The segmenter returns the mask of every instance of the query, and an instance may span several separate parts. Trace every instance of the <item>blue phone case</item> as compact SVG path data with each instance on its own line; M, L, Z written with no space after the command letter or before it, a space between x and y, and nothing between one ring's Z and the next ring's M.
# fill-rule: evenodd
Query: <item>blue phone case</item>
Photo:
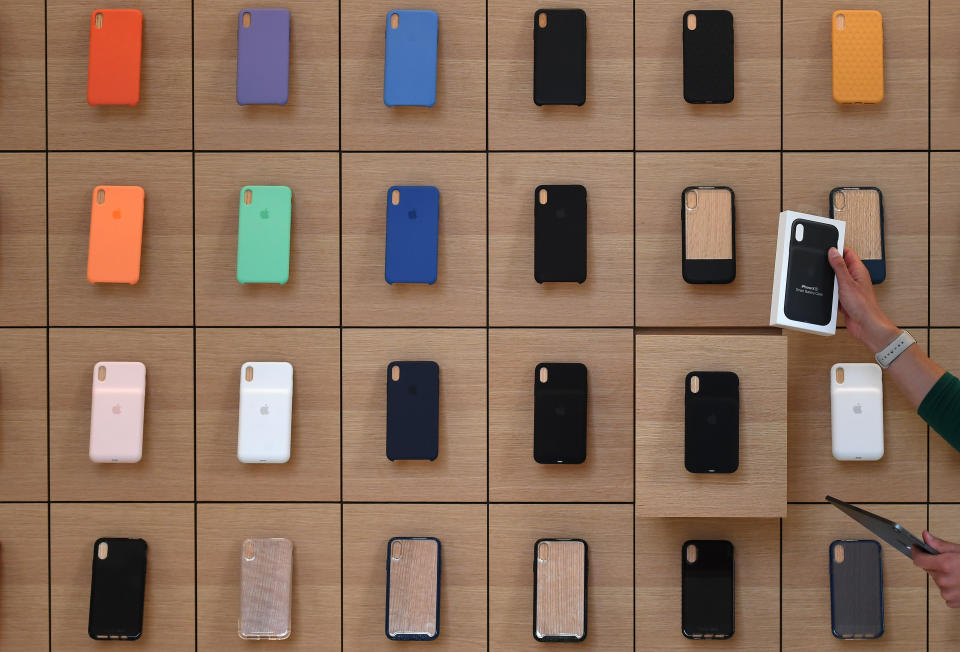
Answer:
M290 50L290 12L285 9L243 9L238 16L237 86L236 91L237 103L241 105L258 104L286 104L288 100L288 89ZM244 26L244 15L249 14L249 26Z
M439 365L432 361L394 361L387 366L387 418L386 451L388 460L435 460L438 455L439 415ZM395 367L400 369L396 381L393 376Z
M438 14L431 10L395 10L387 13L384 79L384 103L388 106L434 106L436 99L438 35ZM390 26L393 15L399 20L396 27Z
M432 186L393 186L387 192L387 204L385 262L385 279L387 283L417 283L434 284L437 279L438 256L439 190ZM399 203L395 205L392 200L394 191L399 192Z

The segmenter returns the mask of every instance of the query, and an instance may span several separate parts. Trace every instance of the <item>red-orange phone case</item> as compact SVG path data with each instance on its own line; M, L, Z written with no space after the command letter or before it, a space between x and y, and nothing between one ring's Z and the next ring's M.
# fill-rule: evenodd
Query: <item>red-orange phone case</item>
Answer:
M94 189L92 202L87 271L87 278L90 283L137 283L139 279L144 209L144 190L138 186L99 186Z
M143 14L137 9L97 9L90 16L90 40L88 66L87 102L91 105L136 105L139 101Z

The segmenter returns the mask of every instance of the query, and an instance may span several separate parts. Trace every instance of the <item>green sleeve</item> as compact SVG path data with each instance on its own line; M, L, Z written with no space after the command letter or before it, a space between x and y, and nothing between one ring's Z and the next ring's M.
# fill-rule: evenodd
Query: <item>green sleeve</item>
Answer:
M960 451L960 380L947 371L940 378L924 398L918 409L918 414L922 418L953 447Z

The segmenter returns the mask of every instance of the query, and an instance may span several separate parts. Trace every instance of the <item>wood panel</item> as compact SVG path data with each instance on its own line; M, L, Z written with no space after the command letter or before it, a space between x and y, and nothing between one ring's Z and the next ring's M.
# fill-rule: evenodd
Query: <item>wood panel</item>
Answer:
M0 620L4 625L0 630L0 645L6 650L49 650L49 628L48 539L47 530L48 506L40 504L1 504L0 509L0 567Z
M928 583L929 599L929 652L946 652L960 648L960 620L958 620L956 610L948 607L941 596L939 588L931 578ZM960 505L931 505L929 511L929 528L934 535L944 540L960 543ZM919 532L913 532L919 537Z
M938 152L931 155L930 170L930 261L930 319L933 326L960 326L960 302L956 301L960 293L960 153L950 152Z
M960 57L960 41L955 37L960 26L960 5L950 0L930 0L930 123L930 148L935 149L960 149L960 127L957 122L960 117L960 89L955 71L956 63Z
M955 502L960 499L960 452L951 446L931 428L929 432L929 501ZM955 375L960 375L960 330L952 329L931 329L930 342L930 354L933 360Z
M47 488L47 351L46 334L43 329L0 329L0 479L0 500L47 500Z
M45 326L47 322L46 307L47 298L46 255L46 193L45 154L0 154L0 305L4 306L0 314L0 326Z
M45 4L44 0L8 0L0 6L0 23L10 27L17 36L0 39L0 114L3 118L4 129L0 130L0 149L43 149L45 145Z

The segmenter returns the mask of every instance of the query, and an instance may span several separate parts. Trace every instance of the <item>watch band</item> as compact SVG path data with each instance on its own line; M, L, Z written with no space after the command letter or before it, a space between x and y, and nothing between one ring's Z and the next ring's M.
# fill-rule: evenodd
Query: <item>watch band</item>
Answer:
M917 341L905 330L901 330L900 334L880 352L876 353L875 358L877 362L882 368L886 369L905 351Z

